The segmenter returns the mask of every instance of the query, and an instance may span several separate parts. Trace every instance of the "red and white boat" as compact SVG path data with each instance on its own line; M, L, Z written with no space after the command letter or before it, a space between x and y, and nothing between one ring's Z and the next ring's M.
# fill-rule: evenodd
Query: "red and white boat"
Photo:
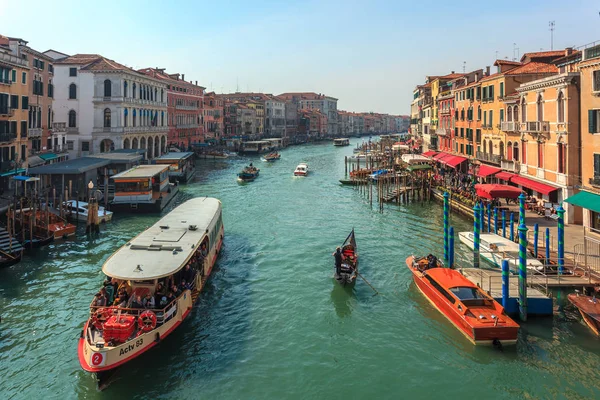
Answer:
M569 301L576 307L577 307L581 314L583 319L591 330L597 335L600 335L600 301L594 297L581 295L577 294L569 294L568 297Z
M306 163L300 163L296 168L294 172L294 176L307 176L309 171L308 166Z
M435 308L439 311L468 339L475 345L516 345L519 325L508 316L502 306L459 272L449 268L444 268L439 260L431 256L419 258L411 256L406 259L406 263L413 275L414 281L419 289Z
M99 306L96 297L90 306L90 315L83 327L78 344L78 356L82 369L95 374L100 388L104 387L115 369L149 350L174 331L189 314L195 301L202 290L212 270L221 247L224 233L221 202L213 198L194 198L177 207L151 227L125 244L104 263L102 271L114 281L104 286L105 290L110 290L118 299L111 304ZM170 282L178 286L180 292L170 296L160 287L167 287ZM120 296L113 285L125 288L127 295ZM143 301L149 293L148 302L154 297L154 304Z

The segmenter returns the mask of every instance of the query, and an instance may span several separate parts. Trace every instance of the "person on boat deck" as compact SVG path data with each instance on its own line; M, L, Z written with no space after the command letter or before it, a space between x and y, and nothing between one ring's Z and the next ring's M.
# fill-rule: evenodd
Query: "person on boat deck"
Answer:
M125 288L121 287L119 290L118 294L114 301L113 305L121 307L124 307L127 303L129 297Z
M153 296L152 296L150 292L148 292L145 297L143 301L143 304L144 308L149 309L154 309L155 307L155 300Z
M334 251L333 255L335 258L335 263L336 273L338 276L341 272L341 267L343 258L342 254L341 249L340 247L337 247L335 253Z
M103 290L104 289L106 293L107 301L110 304L112 304L114 300L114 296L117 291L117 285L113 278L107 277L106 281L105 279Z
M177 297L182 293L180 289L174 284L171 287L170 293L176 297Z
M182 279L182 281L179 288L181 292L182 292L187 289L187 290L191 290L191 286L189 285L185 279Z
M131 304L131 308L136 309L140 309L144 308L144 306L140 295L137 295L133 300Z
M428 266L429 268L433 268L437 267L437 259L434 255L430 254L427 257L428 262Z
M195 272L191 267L191 263L188 263L185 267L183 274L183 276L182 276L184 281L189 283L193 282L195 276ZM194 262L194 259L192 259L192 262Z
M176 298L176 297L172 291L169 291L166 297L166 301L167 305L174 301Z
M107 300L105 296L100 292L98 292L97 294L96 292L94 304L96 306L106 306L107 304Z
M161 300L165 295L166 297L166 288L165 288L163 283L162 282L158 282L155 292L155 297L156 295L155 302L155 303L159 304Z

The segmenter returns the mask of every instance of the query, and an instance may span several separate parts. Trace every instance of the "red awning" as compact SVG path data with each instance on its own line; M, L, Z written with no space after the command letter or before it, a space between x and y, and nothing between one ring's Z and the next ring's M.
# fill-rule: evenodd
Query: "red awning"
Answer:
M511 182L518 184L522 186L546 195L558 189L559 188L555 187L520 176L517 175L511 178Z
M516 187L507 185L495 184L476 184L475 187L477 195L484 198L488 199L503 198L509 198L514 199L518 198L522 191L522 190Z
M452 168L455 168L460 164L465 161L467 161L467 158L466 158L458 156L449 155L451 156L447 157L440 161L441 162Z
M422 155L426 157L432 157L438 153L435 151L428 151L422 154Z
M501 169L493 167L483 164L481 164L478 171L477 176L480 177L484 178L490 175L492 175L501 171Z
M450 154L443 152L441 152L439 153L433 157L434 160L439 161L440 159L450 155Z
M501 179L508 182L512 178L518 175L509 172L503 171L498 173L495 176L496 178Z

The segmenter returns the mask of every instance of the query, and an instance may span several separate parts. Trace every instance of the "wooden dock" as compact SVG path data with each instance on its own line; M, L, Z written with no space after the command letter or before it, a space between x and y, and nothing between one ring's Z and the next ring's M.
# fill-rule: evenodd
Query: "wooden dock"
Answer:
M462 268L458 270L472 282L484 290L497 301L502 304L502 276L500 271L477 268ZM528 287L527 292L527 296L528 314L535 315L545 316L553 314L553 300L544 293L542 288L538 288L539 283L534 279L528 280L528 284L534 287ZM515 315L519 313L518 301L519 297L518 275L510 275L509 280L509 301L506 310L508 314Z

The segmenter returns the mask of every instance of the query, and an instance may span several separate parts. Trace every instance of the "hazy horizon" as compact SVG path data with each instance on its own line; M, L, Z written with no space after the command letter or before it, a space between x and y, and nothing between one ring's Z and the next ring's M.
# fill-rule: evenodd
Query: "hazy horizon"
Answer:
M587 0L568 5L557 0L522 2L512 0L494 4L473 3L464 1L419 3L406 6L404 2L375 0L368 3L354 0L306 1L299 3L283 3L272 0L245 2L238 0L220 3L178 1L167 4L153 0L137 4L124 4L113 0L88 4L57 1L50 3L34 0L27 2L27 10L18 2L0 0L1 35L26 39L32 48L42 52L51 49L69 54L97 53L136 69L147 67L165 67L168 73L184 73L187 80L197 80L199 84L218 93L230 93L236 90L277 94L285 92L315 92L338 98L338 108L348 111L409 115L413 88L424 81L426 75L442 75L452 72L470 71L492 65L496 57L512 59L517 47L519 56L526 52L550 49L549 21L555 21L554 50L600 40L600 3Z

